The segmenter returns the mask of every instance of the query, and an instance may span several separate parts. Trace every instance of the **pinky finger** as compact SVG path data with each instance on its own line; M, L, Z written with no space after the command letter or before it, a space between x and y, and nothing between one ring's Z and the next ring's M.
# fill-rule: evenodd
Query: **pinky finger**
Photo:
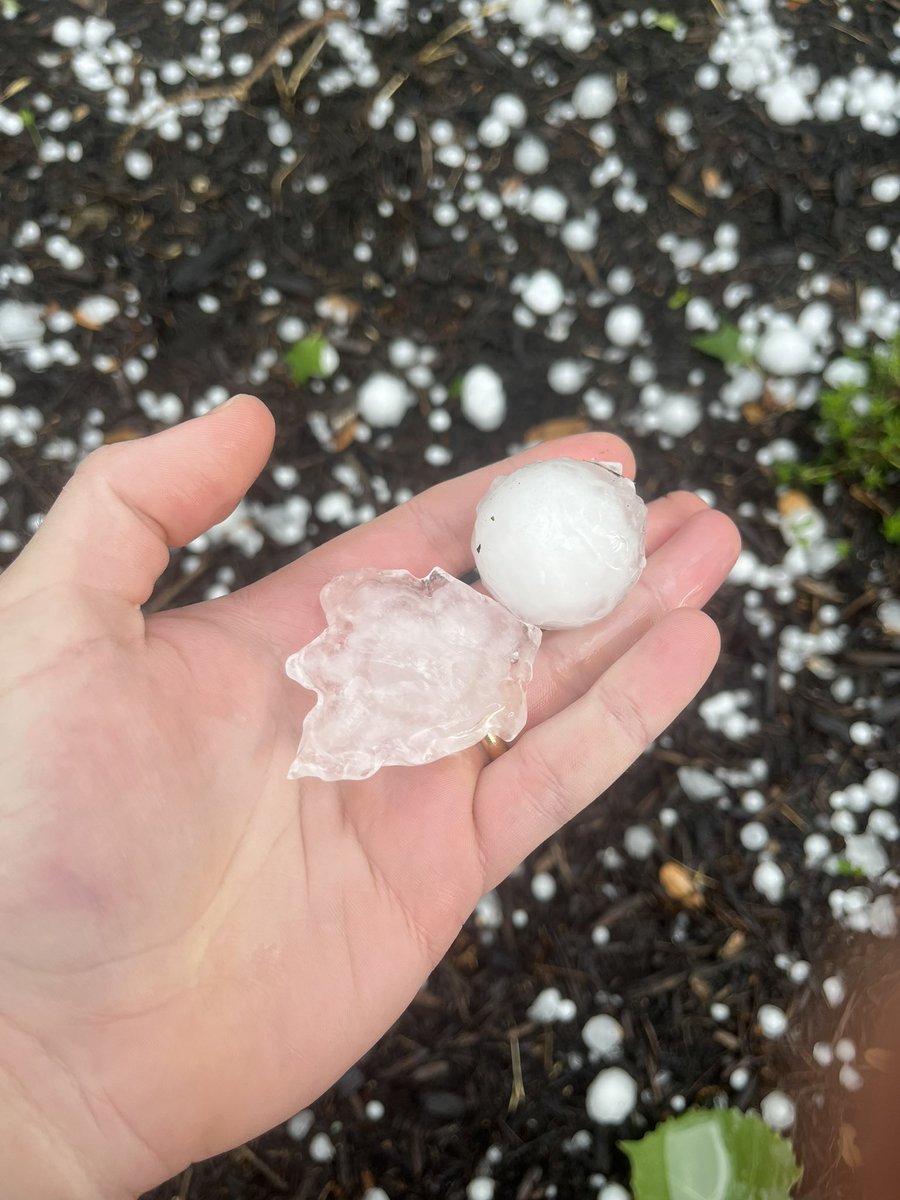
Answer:
M486 871L485 888L491 888L537 846L601 794L679 714L705 682L719 654L719 633L711 619L698 611L682 609L668 614L608 669L583 696L552 717L531 729L507 752L481 771L474 801L474 817Z

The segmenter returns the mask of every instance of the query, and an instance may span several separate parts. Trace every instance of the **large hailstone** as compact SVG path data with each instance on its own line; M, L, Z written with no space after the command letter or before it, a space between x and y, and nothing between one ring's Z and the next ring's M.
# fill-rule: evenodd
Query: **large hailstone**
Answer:
M305 720L299 748L288 777L313 776L330 781L368 778L384 765L425 764L474 745L491 733L509 742L524 728L527 712L525 693L541 638L539 630L520 621L498 603L436 567L422 580L403 570L365 568L336 576L322 590L320 600L327 621L325 632L286 661L287 675L318 695L317 703Z
M619 473L618 466L565 458L558 458L529 465L495 480L478 506L472 544L475 560L483 584L496 599L525 622L547 629L579 627L602 618L615 608L639 577L644 565L645 505L635 492L634 484Z

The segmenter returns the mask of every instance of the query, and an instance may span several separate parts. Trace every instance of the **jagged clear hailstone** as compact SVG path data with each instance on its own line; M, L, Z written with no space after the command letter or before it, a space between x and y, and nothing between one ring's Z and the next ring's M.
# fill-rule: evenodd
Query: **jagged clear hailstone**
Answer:
M548 629L577 627L602 618L616 606L639 577L645 563L644 548L646 509L632 482L619 473L618 464L607 465L564 457L528 465L495 480L478 506L472 544L475 561L484 586L502 603L525 622Z
M476 744L490 732L510 741L520 733L526 718L525 690L541 640L540 631L516 618L501 605L436 567L422 580L403 570L362 569L337 576L323 588L320 599L327 623L325 632L286 661L287 675L318 695L316 704L306 718L299 748L288 777L313 776L330 781L368 778L384 765L416 765L430 762Z

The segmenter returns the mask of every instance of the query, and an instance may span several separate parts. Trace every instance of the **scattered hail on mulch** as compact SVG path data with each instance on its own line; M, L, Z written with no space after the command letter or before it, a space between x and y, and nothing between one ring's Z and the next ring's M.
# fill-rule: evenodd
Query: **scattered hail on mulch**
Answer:
M634 441L645 497L691 487L739 521L746 551L710 610L724 631L723 659L701 699L612 791L484 901L398 1025L317 1104L253 1144L186 1172L154 1197L260 1197L621 1198L628 1174L616 1143L693 1104L757 1107L775 1128L794 1135L806 1173L799 1196L854 1197L866 1088L885 1059L871 1037L872 997L853 985L896 932L897 796L894 750L900 658L897 571L875 513L837 482L803 497L778 484L776 466L814 454L815 404L821 384L864 383L858 358L898 334L898 7L889 0L858 4L689 0L665 10L552 0L394 0L279 3L136 0L32 6L0 0L0 553L9 562L84 453L209 410L234 390L257 390L274 410L280 431L272 462L236 515L174 557L150 608L222 595L438 481L560 432L606 427ZM732 330L725 366L690 345L696 337ZM613 1062L622 1072L590 1107L587 1086ZM297 342L312 378L296 384L283 357Z

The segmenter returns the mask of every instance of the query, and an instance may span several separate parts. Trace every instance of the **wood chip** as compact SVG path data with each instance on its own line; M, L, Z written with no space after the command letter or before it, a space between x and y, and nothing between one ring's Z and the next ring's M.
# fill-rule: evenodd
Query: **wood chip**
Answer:
M551 419L531 427L525 434L525 444L546 442L586 432L590 429L590 424L586 418L576 417Z
M691 870L682 864L674 861L668 861L659 868L659 881L669 898L687 908L696 909L704 906L699 873Z

